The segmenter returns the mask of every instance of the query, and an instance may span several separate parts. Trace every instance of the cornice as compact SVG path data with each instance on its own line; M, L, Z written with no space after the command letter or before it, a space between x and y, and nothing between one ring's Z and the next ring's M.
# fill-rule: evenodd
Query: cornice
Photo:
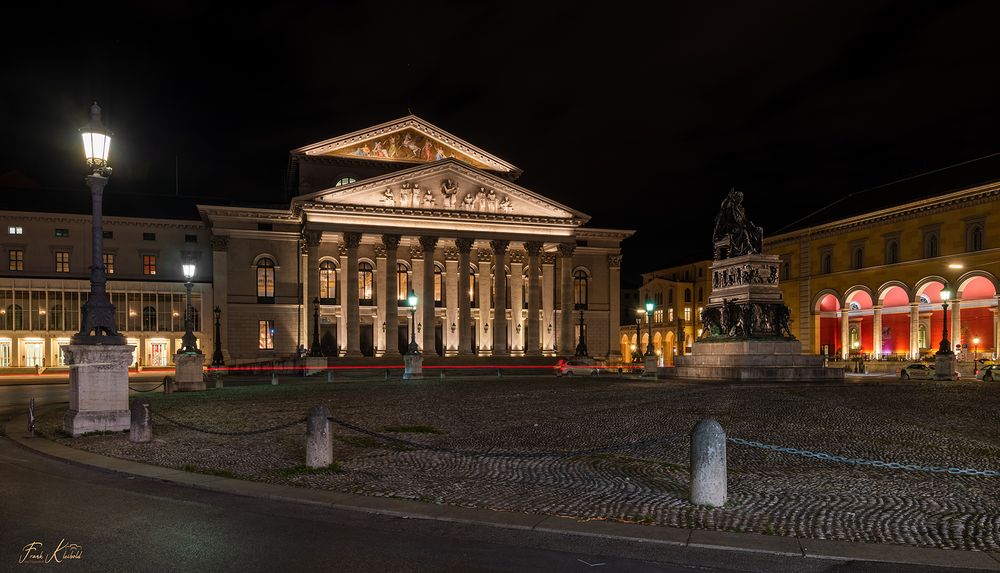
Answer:
M195 220L181 220L146 218L111 216L101 216L105 223L122 226L189 229L200 230L208 230L202 221ZM0 211L0 220L11 218L20 221L39 221L65 223L90 223L92 215L76 214L15 211Z
M602 238L611 238L621 240L633 236L636 232L635 230L619 229L587 228L579 228L576 233L576 237L579 239Z
M370 206L366 205L350 205L316 202L300 203L301 212L306 214L326 212L381 215L395 215L438 220L444 219L505 222L512 223L528 223L550 225L562 227L576 227L583 224L583 220L576 218L562 218L516 215L497 213L440 210L436 209L422 209Z
M210 220L217 219L245 219L259 220L292 224L301 224L301 216L289 210L241 207L225 206L197 205L199 212Z

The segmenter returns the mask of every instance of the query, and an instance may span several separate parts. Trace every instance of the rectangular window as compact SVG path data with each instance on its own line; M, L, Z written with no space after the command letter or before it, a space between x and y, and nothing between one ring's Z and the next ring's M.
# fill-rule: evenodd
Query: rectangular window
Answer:
M267 320L259 320L259 327L258 348L261 350L271 350L274 348L273 343L274 328L273 321Z
M114 269L115 255L111 253L103 253L103 262L105 269L106 274L114 274Z
M143 274L148 275L156 275L156 255L143 255Z
M105 230L106 231L102 231L102 235L103 239L113 239L114 237L114 232Z
M146 241L155 241L156 239L156 233L144 232L143 235L143 240Z
M668 322L673 322L674 320L674 309L669 307L668 312Z
M9 251L9 270L14 271L23 271L23 267L24 251L19 249L13 249Z
M64 228L56 228L55 231L55 236L58 237L69 237L69 230Z
M62 273L66 273L70 272L70 262L69 257L70 253L65 251L59 251L55 253L56 271Z
M781 261L781 267L780 276L781 280L788 280L790 277L790 261Z
M188 243L197 243L197 235L193 234L186 234L185 237L185 242Z
M691 320L691 313L692 309L689 307L685 307L684 310L684 318L685 322L690 322Z
M703 307L698 307L697 310L697 315L699 320L700 320L703 312Z
M23 233L23 227L19 226L9 226L8 229L8 234L11 235L22 235Z

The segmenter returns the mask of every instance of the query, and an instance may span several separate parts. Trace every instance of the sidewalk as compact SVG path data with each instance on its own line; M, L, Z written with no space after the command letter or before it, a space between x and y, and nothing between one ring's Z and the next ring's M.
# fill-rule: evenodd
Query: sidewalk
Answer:
M7 425L6 436L22 447L63 461L210 491L250 497L324 506L336 509L415 519L424 519L617 540L625 540L679 546L753 552L842 561L869 561L993 571L1000 571L1000 553L948 550L897 545L872 544L718 531L652 526L606 521L578 521L573 519L535 514L493 511L396 499L364 496L321 490L267 484L195 473L103 456L66 446L26 433L26 416L18 416Z

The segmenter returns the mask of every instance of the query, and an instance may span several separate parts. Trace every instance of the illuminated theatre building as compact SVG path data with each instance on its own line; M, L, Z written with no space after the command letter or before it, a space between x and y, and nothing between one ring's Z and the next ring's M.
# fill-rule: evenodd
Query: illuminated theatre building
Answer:
M866 357L870 358L921 359L936 353L942 338L944 319L942 291L948 291L948 339L963 361L997 355L1000 249L1000 183L990 183L765 238L764 252L781 256L779 281L785 303L791 308L791 327L807 351L836 358ZM642 299L652 298L657 304L653 322L654 346L665 345L665 363L671 364L673 352L684 352L691 342L675 350L679 333L690 339L700 334L701 324L696 311L711 288L710 261L643 274ZM620 350L627 358L636 339L635 327L623 325L619 331ZM639 339L645 349L646 325L643 315Z
M572 354L578 342L581 315L590 356L618 358L616 339L619 317L620 242L633 231L588 228L588 216L515 184L521 170L416 117L409 117L293 150L289 160L289 202L271 209L201 204L182 221L105 216L105 257L118 326L137 348L135 361L142 366L170 365L184 330L181 261L190 258L199 264L195 281L196 335L206 352L214 350L213 308L220 307L221 346L228 365L294 356L301 347L311 350L316 309L321 352L328 356L397 358L409 343L407 293L417 294L415 341L425 355L494 357ZM0 366L59 365L59 349L79 327L80 305L88 293L89 216L2 211L0 217L13 231L3 238L8 264L0 279Z

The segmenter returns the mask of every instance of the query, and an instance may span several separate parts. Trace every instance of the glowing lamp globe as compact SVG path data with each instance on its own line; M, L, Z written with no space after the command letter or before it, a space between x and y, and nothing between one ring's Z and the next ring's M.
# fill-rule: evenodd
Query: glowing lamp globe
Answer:
M412 289L409 294L407 299L410 307L412 308L417 306L418 302L418 298L414 291Z
M654 307L654 302L648 300L645 304L645 308L647 313L651 313L653 311Z
M91 118L88 125L80 129L84 147L85 157L87 164L96 170L108 170L108 158L112 132L104 127L101 118L101 109L96 102L91 107Z
M196 266L194 263L183 263L182 266L183 276L187 279L192 279L195 274Z
M946 301L950 300L951 296L951 292L948 288L944 289L940 292L940 296L942 301Z

